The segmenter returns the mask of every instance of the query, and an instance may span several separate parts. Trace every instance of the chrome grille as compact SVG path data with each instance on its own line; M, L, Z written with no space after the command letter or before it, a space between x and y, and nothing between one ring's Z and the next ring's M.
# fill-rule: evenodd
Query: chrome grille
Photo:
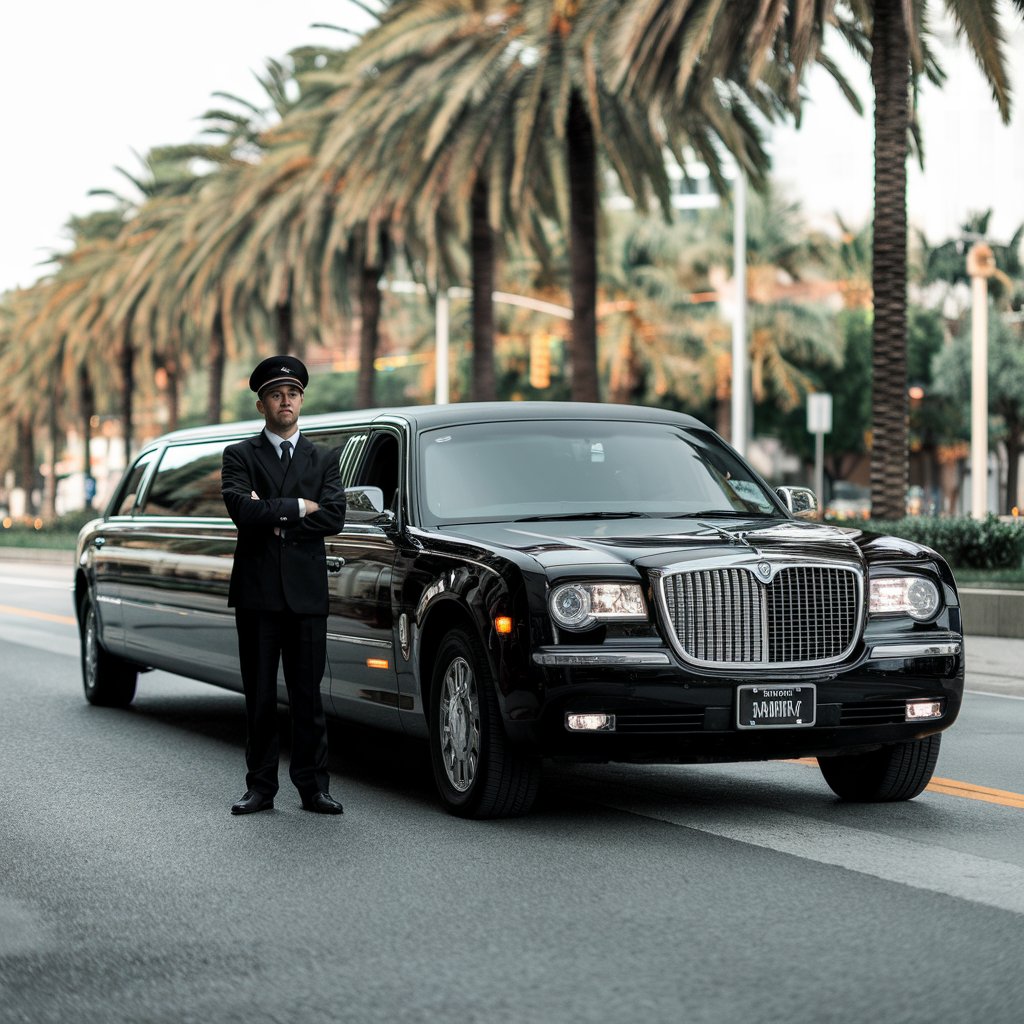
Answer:
M859 575L851 569L827 566L793 566L780 569L769 584L762 583L751 570L740 567L719 568L668 574L663 579L663 596L671 630L685 659L711 665L744 664L755 666L825 663L840 660L853 645L859 621Z

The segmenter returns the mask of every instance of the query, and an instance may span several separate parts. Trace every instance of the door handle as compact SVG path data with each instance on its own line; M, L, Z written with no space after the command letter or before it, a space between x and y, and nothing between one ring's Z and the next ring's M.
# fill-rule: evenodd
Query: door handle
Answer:
M344 558L331 556L326 559L328 574L335 574L340 572L342 567L345 563Z

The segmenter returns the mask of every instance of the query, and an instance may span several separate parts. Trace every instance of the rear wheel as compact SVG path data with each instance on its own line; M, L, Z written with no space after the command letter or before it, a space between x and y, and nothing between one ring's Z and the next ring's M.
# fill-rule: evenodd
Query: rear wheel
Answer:
M818 763L825 780L832 790L842 799L857 802L892 802L913 799L926 788L932 777L939 752L941 735L936 734L920 740L890 745L869 753L818 758Z
M94 602L88 594L83 600L80 617L82 674L85 696L90 704L109 707L126 707L132 702L136 689L138 671L135 666L107 652L102 646L98 637L98 625Z
M431 688L430 711L430 737L431 759L436 785L446 809L459 816L474 818L493 818L515 816L526 813L534 801L540 781L540 759L508 744L503 728L500 711L484 653L476 637L461 629L454 629L446 635L437 654Z

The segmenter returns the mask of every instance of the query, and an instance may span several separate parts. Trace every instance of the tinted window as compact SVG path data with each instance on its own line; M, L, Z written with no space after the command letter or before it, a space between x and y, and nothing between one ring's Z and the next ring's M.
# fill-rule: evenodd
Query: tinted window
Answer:
M155 460L159 452L152 451L142 454L131 468L111 502L106 513L108 516L119 515L131 515L148 470Z
M710 432L657 423L581 421L540 422L528 421L468 425L426 432L421 439L421 466L427 519L439 522L518 519L523 517L637 513L661 517L686 516L707 513L755 515L781 512L775 497L734 453Z
M398 510L400 471L400 451L398 437L389 431L379 430L372 434L366 446L366 454L354 476L353 485L380 487L383 494L385 507Z
M339 461L339 472L343 485L347 486L351 484L352 472L363 450L368 436L365 430L345 433L322 433L308 436L320 451L333 452Z
M142 514L207 517L226 517L227 513L221 494L221 465L224 442L208 442L200 444L173 446L166 449L158 467L154 480L147 493Z

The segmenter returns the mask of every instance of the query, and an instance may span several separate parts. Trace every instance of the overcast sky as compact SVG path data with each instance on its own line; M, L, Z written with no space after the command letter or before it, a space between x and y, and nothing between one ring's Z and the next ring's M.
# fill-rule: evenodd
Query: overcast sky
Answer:
M155 145L190 141L197 136L199 119L217 90L259 98L255 77L267 59L306 43L338 44L342 36L311 24L353 25L361 15L343 0L179 0L171 6L128 0L54 0L34 4L9 0L0 8L0 94L5 98L3 162L0 181L0 290L29 284L44 270L37 265L53 251L67 247L63 227L70 215L96 210L102 201L86 196L93 187L132 192L113 167L139 170L136 157ZM934 239L951 234L969 211L994 206L996 240L1003 241L1024 218L1024 34L1017 30L1014 41L1017 106L1012 126L1001 127L981 77L961 50L946 56L950 82L942 92L926 91L923 108L928 156L927 174L911 173L910 214ZM869 113L857 119L828 80L816 76L810 83L811 99L801 133L779 132L773 143L778 177L817 222L837 210L857 224L871 216L871 147L870 96L863 73L855 67Z

